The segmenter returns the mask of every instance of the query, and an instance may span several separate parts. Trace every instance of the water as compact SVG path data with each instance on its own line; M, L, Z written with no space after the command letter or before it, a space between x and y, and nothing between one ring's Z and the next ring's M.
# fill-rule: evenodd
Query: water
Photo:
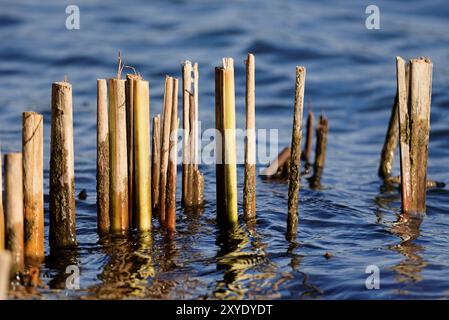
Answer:
M67 77L73 85L74 111L76 191L87 190L87 200L77 200L77 233L79 245L77 251L66 256L50 257L46 237L46 262L42 266L42 280L46 287L26 292L26 297L53 298L182 298L381 299L425 298L446 298L449 290L449 221L448 188L429 190L427 200L427 216L407 227L396 224L400 207L399 190L384 187L377 175L378 161L395 92L395 56L408 58L426 55L433 59L434 69L429 164L429 177L449 183L447 159L449 155L448 107L449 5L444 1L376 1L381 13L381 30L366 30L365 25L367 1L308 1L129 1L76 1L81 13L81 30L68 31L65 27L65 8L74 1L22 1L2 0L0 15L0 139L3 153L21 149L21 111L33 110L44 114L46 229L48 235L48 190L50 101L51 83ZM214 127L214 67L221 64L221 57L233 56L236 63L237 125L244 128L244 59L248 51L256 54L256 127L279 129L279 149L289 144L291 134L295 65L307 67L306 100L311 99L315 112L324 112L331 122L327 156L321 189L312 189L304 178L300 196L300 216L297 241L289 243L285 238L287 207L287 183L257 180L257 223L250 226L241 221L239 230L232 237L220 235L215 220L215 166L204 166L206 204L203 212L185 212L180 206L177 215L178 233L170 239L157 227L151 239L131 235L130 239L99 239L96 230L96 79L112 76L116 69L116 54L121 48L124 59L150 81L151 115L161 111L164 74L180 77L180 63L187 58L200 65L200 117L203 129ZM81 268L80 290L65 290L65 267L74 263ZM366 269L371 264L380 268L380 290L365 289ZM242 199L243 168L239 166L239 198ZM393 170L399 174L397 156ZM333 254L329 260L323 256L326 252Z

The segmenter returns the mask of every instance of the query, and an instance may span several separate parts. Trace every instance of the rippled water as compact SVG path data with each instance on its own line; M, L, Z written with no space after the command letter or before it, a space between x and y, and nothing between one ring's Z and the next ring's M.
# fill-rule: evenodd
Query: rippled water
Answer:
M67 77L73 85L74 112L76 191L87 189L87 200L77 200L77 218L78 250L65 256L48 257L42 267L42 280L47 287L33 291L32 296L47 298L209 298L356 299L446 298L449 288L449 195L448 188L428 190L427 216L406 226L395 223L400 209L400 197L398 190L385 187L377 176L378 161L395 92L395 56L400 55L407 58L425 55L433 59L434 69L429 164L429 177L449 183L448 159L449 155L448 106L449 60L449 5L444 1L376 1L381 13L381 30L366 30L365 25L367 1L308 1L126 1L2 1L0 15L0 137L3 153L21 149L21 112L30 109L44 114L46 227L48 233L48 190L50 101L51 83ZM279 129L279 149L289 144L291 134L295 65L307 67L306 100L311 100L315 111L325 113L331 122L326 164L320 189L312 189L304 178L300 196L300 216L297 241L290 244L285 238L287 207L287 183L257 180L257 223L253 225L240 224L239 230L231 236L220 234L215 221L215 166L204 166L206 204L203 212L186 212L179 206L177 218L178 233L171 240L157 227L150 238L133 235L128 239L99 239L96 230L96 79L111 76L115 72L116 54L121 48L126 63L135 67L150 83L152 115L161 111L164 74L180 77L180 62L186 59L199 62L200 70L200 117L204 129L214 126L214 68L226 56L235 57L238 127L244 127L244 59L248 51L256 54L256 127ZM64 290L65 266L76 263L81 269L81 290ZM81 12L81 30L65 30L65 6L77 3ZM369 264L380 267L380 290L367 290L365 269ZM239 166L239 190L241 199L243 168ZM323 256L326 252L333 254L329 260ZM393 168L398 172L398 160Z

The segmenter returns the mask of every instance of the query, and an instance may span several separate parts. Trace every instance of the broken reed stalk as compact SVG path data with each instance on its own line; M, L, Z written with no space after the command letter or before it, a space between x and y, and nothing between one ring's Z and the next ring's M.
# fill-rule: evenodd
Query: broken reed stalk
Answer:
M244 180L243 203L244 218L248 220L255 218L256 214L256 149L255 116L255 60L253 54L249 53L246 62L245 60L246 68L246 128L245 151L245 167Z
M287 234L287 237L292 237L296 234L298 219L298 209L300 182L300 166L301 150L302 128L303 109L304 91L305 86L306 68L297 65L296 70L295 95L294 114L293 125L291 154L289 179L288 202Z
M109 194L110 202L110 231L117 233L121 233L126 232L129 228L129 220L128 173L127 150L127 140L126 135L127 125L126 121L125 90L125 81L117 78L108 79L109 113L109 139L110 161L110 190Z
M4 218L3 199L3 190L2 171L2 162L1 149L0 152L0 251L4 250L5 246L5 223Z
M152 145L152 154L151 152L152 160L152 167L151 165L152 172L152 189L151 187L152 193L152 208L157 210L159 198L159 191L160 169L160 164L161 154L160 150L161 146L160 120L160 116L159 114L153 117Z
M326 148L328 133L328 120L322 115L320 115L317 125L316 132L316 146L314 166L314 170L317 171L324 168L326 153Z
M76 246L76 222L74 168L73 131L72 98L72 85L66 81L53 83L52 88L52 107L51 130L50 180L50 247L54 249L72 247Z
M398 97L396 93L395 101L392 109L387 131L384 143L381 154L381 158L378 173L381 178L385 178L391 175L396 147L398 143L399 137L399 130L398 107Z
M110 172L109 163L109 137L108 112L107 89L107 83L105 79L99 79L97 82L97 229L100 235L104 235L108 233L110 228L109 205L109 176Z
M271 163L262 171L261 175L265 176L268 178L280 177L281 178L287 178L286 174L289 170L288 166L289 166L291 154L291 148L289 147L285 147Z
M190 190L188 185L189 181L189 175L191 167L192 161L190 153L190 130L191 132L190 123L190 112L191 104L190 106L192 91L192 66L190 61L186 61L182 66L182 74L183 90L182 94L183 100L183 150L182 177L182 197L181 201L184 206L189 206L192 204L190 202L191 198L189 195Z
M165 84L164 96L163 109L163 118L161 142L161 163L159 191L158 211L159 221L161 226L165 226L166 214L165 216L166 210L167 182L167 175L169 156L169 152L171 120L172 109L173 89L173 78L166 75Z
M216 178L216 202L217 218L220 222L225 221L226 203L222 198L224 194L224 185L225 187L224 176L224 124L223 105L224 101L223 97L224 77L224 72L223 68L217 67L215 69L215 139L215 148Z
M6 231L6 239L7 249L12 252L13 268L13 272L23 272L24 268L24 238L23 193L23 172L22 153L10 153L5 155L4 159L5 167L5 209Z
M309 108L306 125L306 139L305 146L303 154L303 159L307 162L309 162L311 157L313 141L313 135L314 119L314 115L312 111L310 109L312 108Z
M134 120L133 126L134 130L133 138L134 142L134 154L135 192L136 204L135 208L136 226L139 231L147 231L151 230L152 205L151 204L151 170L150 165L151 161L150 154L150 122L149 82L141 79L136 79L133 84L134 88L133 106Z
M432 73L433 65L429 58L419 58L417 59L412 59L410 63L410 89L409 94L410 112L409 116L410 126L410 165L411 204L410 211L414 213L425 213L426 209L426 191L428 147L429 140L430 118L431 99L432 87Z
M9 251L1 251L0 249L0 300L7 300L8 298L8 294L10 282L11 257L11 255Z
M134 131L134 107L135 87L136 83L135 80L141 78L135 74L127 74L126 79L125 85L126 105L126 124L127 130L126 134L127 138L127 150L128 172L128 202L129 222L128 222L130 226L135 226L135 223L133 215L134 211L133 209L136 204L136 197L134 192L136 183L136 178L134 174L134 163L135 165L134 156L135 156L134 151L135 150L134 146L135 142Z
M171 114L170 132L169 155L169 160L167 173L167 177L166 214L166 226L169 232L174 232L176 229L176 197L177 175L177 149L178 127L178 118L177 114L178 104L178 80L173 77L173 92Z
M431 98L432 84L432 73L433 65L430 59L423 57L411 60L408 67L409 71L408 77L405 62L402 58L397 57L397 69L400 129L401 146L401 173L402 209L404 213L424 214L426 210L427 170L428 147L429 139Z
M35 264L41 262L44 257L44 204L43 181L43 116L34 112L23 112L23 130L22 143L23 165L23 188L24 224L25 236L24 240L25 250L25 256L27 263Z
M198 168L198 78L199 74L198 69L198 64L196 63L192 66L191 61L187 61L182 65L183 83L183 155L182 178L182 204L186 207L195 207L203 204L203 185L201 182L204 178ZM198 185L193 181L199 181Z
M402 210L405 214L410 211L411 200L410 198L411 194L410 177L410 152L409 148L410 130L409 126L408 103L409 77L409 68L405 61L400 57L396 57L397 81L397 87L398 109L399 122L400 144L400 156L401 178L401 196Z
M238 219L237 196L237 179L236 156L236 142L235 129L236 125L235 114L235 93L234 70L234 62L232 58L223 58L223 65L224 78L223 89L223 117L224 139L224 181L225 179L224 193L226 204L226 221L228 225L233 226L237 225Z

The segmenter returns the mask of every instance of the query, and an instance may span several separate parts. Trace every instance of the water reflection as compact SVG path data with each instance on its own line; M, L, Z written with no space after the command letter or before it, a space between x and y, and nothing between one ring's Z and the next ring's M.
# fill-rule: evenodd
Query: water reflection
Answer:
M420 232L420 226L422 222L422 217L418 217L405 214L399 212L395 221L388 224L388 231L397 236L400 240L399 244L388 245L388 249L401 254L404 258L401 262L391 268L396 273L395 280L398 283L414 283L422 280L421 272L427 265L426 261L422 258L425 248L421 245L414 243L414 240L418 239ZM400 194L396 185L385 184L381 186L380 193L374 200L378 207L376 211L377 221L379 224L383 218L382 209L391 210L394 202L400 202Z

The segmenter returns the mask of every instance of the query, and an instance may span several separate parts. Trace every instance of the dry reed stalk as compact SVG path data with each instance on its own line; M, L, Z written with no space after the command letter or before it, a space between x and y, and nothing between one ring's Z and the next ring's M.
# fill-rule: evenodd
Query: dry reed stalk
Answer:
M167 185L166 208L166 227L170 232L174 232L176 229L176 197L177 175L177 149L178 127L178 118L177 114L178 106L178 80L173 78L172 80L173 84L173 92L171 114L170 132L169 155L169 160L167 174Z
M162 125L161 148L161 163L159 192L158 211L159 221L161 226L165 226L166 214L167 181L167 174L169 158L170 136L171 122L171 118L173 101L173 78L166 75L165 84L164 98L163 113Z
M398 107L398 96L396 95L394 104L392 109L388 127L383 147L381 154L381 158L378 172L380 177L385 178L391 175L396 147L398 143L399 137L399 130Z
M125 81L118 78L108 79L109 113L109 139L110 161L110 190L109 194L110 202L110 231L117 233L121 233L126 232L129 228L129 199L128 190L129 186L128 181L127 141L127 135L125 85Z
M297 65L296 70L295 95L294 114L293 125L291 154L289 182L288 201L287 235L287 237L292 237L296 234L298 219L298 209L300 182L300 166L301 150L302 128L303 110L304 90L305 86L306 68Z
M50 180L50 244L51 248L66 248L76 246L76 219L75 198L73 132L72 97L72 85L65 81L53 83L52 88L52 109L51 132Z
M245 167L244 180L243 203L244 218L247 220L254 219L256 215L256 143L255 120L255 60L253 54L249 53L246 62L245 60L246 70L246 128L245 151Z
M0 152L0 251L4 250L5 246L5 223L4 218L3 199L3 189L2 168L2 160L1 149Z
M306 138L305 147L303 153L303 159L307 162L309 162L311 157L313 141L313 135L314 119L314 115L310 107L309 108L306 125Z
M192 91L192 66L190 61L186 61L182 66L182 74L183 90L182 94L183 102L183 150L182 177L182 197L181 201L184 206L188 206L192 204L188 202L190 197L188 196L189 192L188 183L189 182L188 178L191 165L193 161L192 161L190 153L190 110L191 104L190 106Z
M6 247L12 253L13 271L21 273L24 269L24 221L23 198L23 172L22 153L9 153L4 156L5 170L5 211L6 233Z
M222 198L225 192L224 169L224 107L223 105L224 101L223 96L224 94L223 90L224 86L224 69L216 66L215 71L215 128L216 126L215 135L216 133L215 140L216 144L215 149L216 175L216 197L217 215L217 219L220 223L226 221L226 202Z
M234 63L232 58L224 58L223 61L224 81L223 86L223 92L224 144L224 167L225 185L226 217L227 224L233 226L237 225L238 219L237 196L237 178L236 155L236 139L235 130L236 126L235 122L235 93L234 70Z
M152 173L152 208L157 210L159 198L159 187L160 173L161 143L160 115L158 113L153 119L152 144L152 154L151 152L152 160L152 167L151 165Z
M104 79L98 79L97 82L97 229L100 235L104 235L108 233L110 228L109 205L109 186L110 180L109 143L108 107L107 86L107 81Z
M24 218L25 237L24 241L26 262L32 264L41 262L44 257L44 204L43 181L43 116L34 112L23 112L23 132L22 143L23 165L23 176Z
M289 165L291 154L291 149L290 147L286 147L278 154L277 158L272 161L267 168L266 168L262 171L261 175L268 177L266 178L283 177L284 171L284 166Z
M0 300L7 300L8 298L8 294L10 282L11 257L11 253L8 251L1 251L0 249Z
M134 153L135 192L136 202L135 210L136 224L139 231L147 231L151 230L152 205L151 204L151 170L150 165L151 161L150 154L150 122L149 82L141 79L134 80L133 112L134 116L134 121L133 125L134 131L133 137Z

